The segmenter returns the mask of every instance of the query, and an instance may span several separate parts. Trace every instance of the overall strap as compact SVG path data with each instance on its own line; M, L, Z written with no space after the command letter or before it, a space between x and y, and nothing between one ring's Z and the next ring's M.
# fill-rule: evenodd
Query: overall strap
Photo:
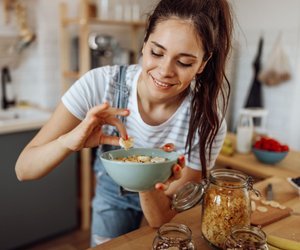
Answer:
M115 83L116 83L114 96L113 105L114 107L121 108L127 108L128 105L129 91L128 87L126 85L126 74L127 66L125 65L121 65L117 74L116 75ZM121 116L122 117L118 117L124 124L125 122L125 117Z
M119 108L127 108L128 104L129 92L129 90L126 84L126 74L127 66L125 65L121 65L118 74L116 75L117 79L114 79L116 84L115 89L113 106ZM136 194L138 193L125 190L121 185L119 188L119 193L121 196L126 195L138 195ZM126 120L124 116L120 116L118 117L125 125ZM119 132L115 128L113 132L119 136Z

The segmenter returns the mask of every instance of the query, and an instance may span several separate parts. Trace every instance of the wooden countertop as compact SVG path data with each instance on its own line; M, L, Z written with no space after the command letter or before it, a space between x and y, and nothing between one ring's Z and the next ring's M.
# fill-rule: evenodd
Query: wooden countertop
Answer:
M92 250L141 250L139 249L147 250L151 250L152 242L156 234L156 230L146 226L142 227L142 228L121 236L103 244L89 249ZM300 213L300 198L296 190L292 188L288 182L283 178L273 177L257 183L254 187L263 192L268 183L272 183L274 188L274 193L276 201L292 208L294 212ZM171 222L181 223L189 226L193 233L193 238L198 249L204 250L211 249L204 240L201 235L201 229L200 225L201 221L201 206L197 206L189 210L178 214ZM300 215L292 215L262 228L265 232L285 238L300 241L300 231L294 229L300 227Z

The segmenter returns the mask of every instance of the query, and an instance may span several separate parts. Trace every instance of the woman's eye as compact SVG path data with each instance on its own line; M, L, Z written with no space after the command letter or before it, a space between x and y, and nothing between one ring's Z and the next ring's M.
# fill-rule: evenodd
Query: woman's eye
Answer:
M151 54L154 56L159 57L163 56L163 54L158 53L153 50L151 50Z
M183 67L191 67L192 65L192 63L187 63L189 64L178 61L178 64Z

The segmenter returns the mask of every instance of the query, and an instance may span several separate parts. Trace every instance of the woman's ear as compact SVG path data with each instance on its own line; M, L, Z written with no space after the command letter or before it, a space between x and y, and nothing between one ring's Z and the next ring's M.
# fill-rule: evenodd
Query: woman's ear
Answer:
M145 45L145 41L142 46L141 52L142 56L144 53Z
M197 73L198 74L202 73L207 63L210 59L212 57L212 53L210 53L208 58L205 60L203 60Z

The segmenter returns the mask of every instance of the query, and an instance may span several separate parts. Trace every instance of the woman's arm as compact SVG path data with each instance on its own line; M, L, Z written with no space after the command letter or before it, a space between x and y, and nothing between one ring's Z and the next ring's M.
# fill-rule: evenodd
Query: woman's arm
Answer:
M126 138L126 129L119 119L116 118L116 115L126 116L129 114L128 110L111 108L107 103L94 107L88 112L84 120L79 120L68 111L61 102L49 120L23 150L18 159L15 167L16 175L19 180L28 180L40 178L46 175L56 167L72 152L81 150L82 148L98 146L100 144L107 144L118 145L118 137L108 136L102 134L101 129L102 125L109 124L117 127L122 137Z
M164 187L163 185L156 185L156 190L144 192L140 192L140 200L144 215L148 222L151 227L159 227L163 224L170 221L177 213L175 210L171 209L171 203L172 195L190 181L196 182L200 182L201 178L201 171L195 170L188 167L184 167L182 171L178 164L173 167L173 171L175 178L180 178L177 180L172 182L165 192L163 191Z

